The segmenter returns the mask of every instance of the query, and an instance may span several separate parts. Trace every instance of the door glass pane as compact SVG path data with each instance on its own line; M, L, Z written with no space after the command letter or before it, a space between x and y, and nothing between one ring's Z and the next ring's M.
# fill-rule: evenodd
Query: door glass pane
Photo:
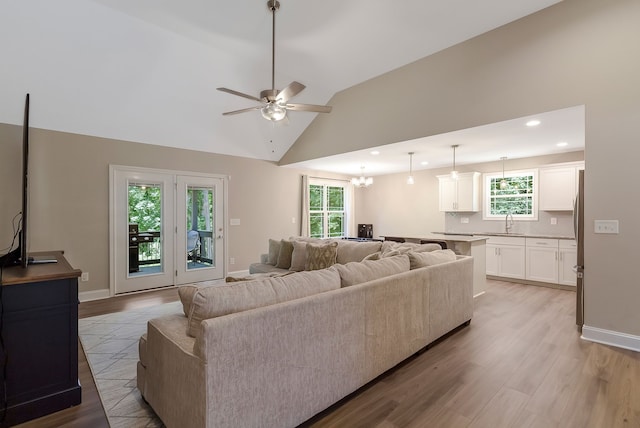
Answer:
M215 252L214 237L215 223L214 188L187 185L186 206L186 223L187 227L186 240L186 264L188 270L215 266Z
M148 274L154 274L163 272L162 259L162 238L161 234L162 228L162 185L155 183L128 183L128 241L129 249L128 266L129 276L136 276Z

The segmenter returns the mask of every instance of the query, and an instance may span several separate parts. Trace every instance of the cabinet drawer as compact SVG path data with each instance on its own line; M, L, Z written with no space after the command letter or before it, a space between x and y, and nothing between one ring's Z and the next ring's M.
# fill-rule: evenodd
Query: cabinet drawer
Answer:
M557 248L558 246L558 239L542 238L526 238L526 246L529 247L542 247Z
M486 244L505 245L512 245L525 246L525 237L518 237L496 236L489 236Z
M575 240L564 239L560 239L562 240L559 240L559 248L564 249L575 249L577 248L577 244Z

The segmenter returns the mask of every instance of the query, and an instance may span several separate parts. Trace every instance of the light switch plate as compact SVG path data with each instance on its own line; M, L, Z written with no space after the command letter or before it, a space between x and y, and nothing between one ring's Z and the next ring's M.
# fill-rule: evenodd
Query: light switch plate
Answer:
M467 217L461 217L460 222L463 224L468 224L469 222L469 218Z
M599 234L619 234L619 224L618 220L594 220L594 233Z
M237 226L241 224L240 219L235 218L231 218L230 221L230 225L233 226Z

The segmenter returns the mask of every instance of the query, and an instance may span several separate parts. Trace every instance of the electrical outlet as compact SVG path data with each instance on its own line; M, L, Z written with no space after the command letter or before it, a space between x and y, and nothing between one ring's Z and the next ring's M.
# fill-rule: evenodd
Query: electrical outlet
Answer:
M550 218L550 224L553 225L557 225L557 218Z
M235 263L235 258L231 257L229 261L230 265L234 265Z
M468 224L469 222L469 218L467 217L461 217L460 220L461 223L464 224Z
M599 234L619 234L619 224L618 220L594 220L594 233Z
M89 273L87 272L82 272L81 276L81 280L82 282L86 282L89 281Z
M296 223L296 219L297 218L293 217L291 219L292 224L295 224Z

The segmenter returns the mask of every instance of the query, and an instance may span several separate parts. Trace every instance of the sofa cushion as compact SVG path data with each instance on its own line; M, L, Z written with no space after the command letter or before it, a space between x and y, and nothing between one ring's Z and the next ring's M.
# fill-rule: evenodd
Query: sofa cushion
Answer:
M410 264L408 255L399 255L394 257L390 257L378 260L365 260L361 262L351 262L344 265L336 264L334 267L340 275L342 287L346 287L393 275L410 270Z
M268 239L269 248L268 255L268 259L267 263L274 266L277 264L277 261L279 254L281 246L281 240Z
M381 250L381 242L377 241L365 242L361 242L346 240L342 240L338 242L337 255L336 263L343 264L351 262L360 262L366 257Z
M298 240L292 241L293 247L292 257L291 264L289 270L294 271L305 271L306 255L306 246L307 242Z
M307 242L306 247L306 253L305 270L308 271L328 268L336 263L338 242L332 242L325 244L319 244Z
M281 244L279 252L277 259L276 267L284 269L289 269L291 265L293 248L293 243L290 241L282 239Z
M226 283L215 287L199 288L194 295L188 317L188 335L195 337L203 320L213 318L308 296L322 292L340 288L341 283L339 273L334 269L325 269L311 272L300 272L289 275L245 282Z
M416 252L410 251L408 254L410 263L410 267L412 270L417 268L426 267L442 263L444 263L456 260L456 254L450 248L445 250L439 250L427 252Z

